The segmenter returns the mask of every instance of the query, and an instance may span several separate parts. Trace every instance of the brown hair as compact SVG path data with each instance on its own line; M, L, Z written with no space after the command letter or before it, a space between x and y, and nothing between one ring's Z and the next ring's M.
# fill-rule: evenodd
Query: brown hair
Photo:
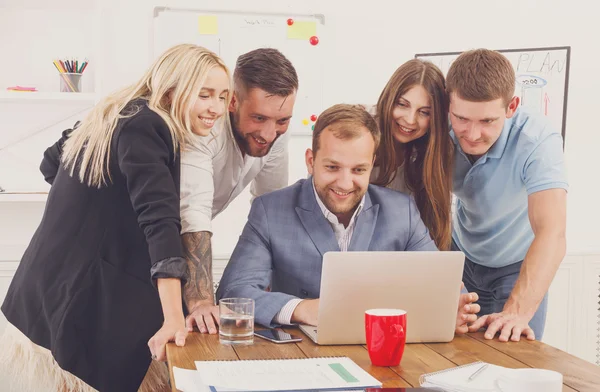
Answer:
M404 164L404 176L408 188L413 194L422 219L439 249L446 250L450 248L451 236L452 169L454 148L449 134L448 117L448 97L446 93L443 74L436 66L429 62L413 59L400 66L392 76L381 93L376 108L376 118L382 133L382 142L377 153L376 165L380 168L377 178L372 182L377 185L386 186L392 182L400 165ZM392 113L401 96L413 87L418 85L422 86L428 93L431 103L429 131L423 136L401 147L395 140L392 129L396 126ZM402 151L396 152L396 144ZM398 161L401 155L403 162Z
M327 128L334 133L335 137L342 140L357 138L364 132L364 128L370 133L373 138L375 146L374 151L377 151L381 137L380 131L373 117L362 107L358 105L342 104L337 104L327 109L320 115L315 123L312 140L312 150L315 156L319 148L320 135Z
M291 63L281 52L276 49L270 48L260 48L244 54L238 57L234 72L234 88L238 99L243 99L246 93L253 88L259 88L265 91L269 94L282 97L286 97L295 92L298 88L298 77L295 69Z
M505 105L508 105L513 96L515 88L515 72L509 60L503 55L495 51L484 49L478 49L464 52L453 62L448 72L446 80L446 85L448 94L455 92L460 98L474 102L483 102L495 100L499 98L503 99Z

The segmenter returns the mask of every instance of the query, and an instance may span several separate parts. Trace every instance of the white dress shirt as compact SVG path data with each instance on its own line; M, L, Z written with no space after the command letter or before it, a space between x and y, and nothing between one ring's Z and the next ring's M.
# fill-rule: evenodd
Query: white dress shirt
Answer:
M340 251L345 252L347 251L352 238L355 225L356 218L359 214L364 206L365 197L364 194L359 205L351 218L348 226L346 227L338 221L337 216L329 211L322 201L317 193L313 183L313 188L317 202L323 214L330 224L334 232ZM291 325L291 318L295 309L302 300L303 299L295 299L288 301L275 317L276 322L283 325Z
M289 131L276 141L267 155L259 158L249 156L242 153L234 137L228 116L226 114L215 124L209 135L204 137L195 135L192 143L187 146L181 156L181 215L182 233L207 231L212 232L211 221L221 212L251 183L251 192L252 198L287 186L289 173L288 164L288 153Z

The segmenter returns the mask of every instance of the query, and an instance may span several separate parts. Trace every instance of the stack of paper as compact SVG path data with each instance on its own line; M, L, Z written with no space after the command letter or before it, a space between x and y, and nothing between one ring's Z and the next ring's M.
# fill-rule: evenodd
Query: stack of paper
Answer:
M183 392L205 392L212 391L216 392L235 391L283 391L318 390L361 390L371 387L379 387L383 384L362 369L347 357L330 357L328 358L317 358L278 360L218 361L195 361L197 371L173 368L176 388Z

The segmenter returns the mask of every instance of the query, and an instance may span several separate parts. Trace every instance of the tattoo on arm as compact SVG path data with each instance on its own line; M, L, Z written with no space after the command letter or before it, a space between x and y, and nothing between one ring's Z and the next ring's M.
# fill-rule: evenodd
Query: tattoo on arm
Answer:
M214 296L212 266L211 233L204 231L202 232L186 233L182 235L185 258L187 262L189 275L183 291L185 303L191 312L191 307L195 302L208 300L214 303Z

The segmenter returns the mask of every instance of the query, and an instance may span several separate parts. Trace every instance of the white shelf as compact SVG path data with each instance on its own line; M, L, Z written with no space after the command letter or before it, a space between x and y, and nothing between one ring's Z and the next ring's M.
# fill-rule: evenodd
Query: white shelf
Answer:
M0 203L5 202L46 202L49 193L18 193L0 192Z
M3 0L0 6L0 11L2 8L10 10L52 10L50 11L59 10L92 10L95 6L95 1L91 0L62 0L59 2L49 2L45 0Z
M54 102L77 102L88 103L92 106L95 102L96 98L96 94L92 93L80 93L58 92L24 92L0 91L0 102L36 102L40 103L47 102L45 103Z

